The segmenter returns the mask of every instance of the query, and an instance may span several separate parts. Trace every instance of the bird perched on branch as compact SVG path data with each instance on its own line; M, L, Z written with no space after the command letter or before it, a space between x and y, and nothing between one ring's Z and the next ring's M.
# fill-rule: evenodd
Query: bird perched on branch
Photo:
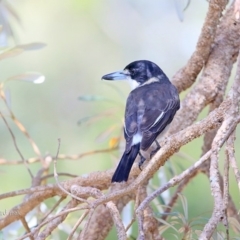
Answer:
M168 78L160 68L155 63L145 60L139 60L131 63L125 67L123 71L114 72L103 76L102 79L107 80L128 80L133 83L134 83L135 87L130 93L127 100L125 112L124 135L126 142L125 150L116 170L112 178L112 182L118 182L127 181L132 166L137 155L140 154L140 159L139 168L146 159L141 152L147 151L154 141L156 145L155 150L151 152L150 157L151 157L160 149L160 145L156 140L157 137L163 134L167 127L171 122L177 110L179 109L180 105L179 95L177 90L174 85L172 85Z

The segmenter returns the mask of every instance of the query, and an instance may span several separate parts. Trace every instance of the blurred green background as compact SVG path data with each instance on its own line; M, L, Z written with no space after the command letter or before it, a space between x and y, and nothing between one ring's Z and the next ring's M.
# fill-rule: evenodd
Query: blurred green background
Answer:
M127 83L121 82L110 83L101 80L102 75L122 69L129 63L135 60L145 59L150 60L158 64L170 78L186 63L194 50L205 16L208 6L208 1L192 1L186 10L181 12L187 1L152 0L151 2L142 0L117 0L113 1L85 0L60 1L56 0L19 0L10 2L20 18L20 23L9 16L9 20L14 32L16 45L34 42L41 42L46 43L47 47L37 51L26 52L16 57L1 61L0 79L2 81L11 76L28 71L35 71L40 72L47 78L43 84L37 85L20 81L10 81L5 88L11 93L11 107L14 113L27 129L31 136L35 140L43 155L49 153L55 156L57 149L57 139L61 138L60 154L76 154L98 149L107 148L111 139L120 135L125 101L130 89ZM90 172L113 168L118 160L119 152L114 152L89 156L76 161L66 160L58 162L58 172L66 172L79 175L86 174ZM190 219L200 215L211 216L212 199L207 178L200 174L183 192L188 201ZM1 193L30 187L30 178L24 166L14 166L0 166L1 182ZM4 123L0 120L0 158L11 160L19 160L18 156L9 133ZM29 143L20 131L7 118L14 132L19 147L25 158L35 157L34 153ZM201 153L202 139L198 139L180 149L193 159L197 160ZM175 166L177 173L189 166L194 162L175 155L170 162ZM79 120L110 110L110 114L90 124L85 122L78 124ZM20 197L1 201L0 209L9 209L20 201ZM231 191L237 207L239 209L239 193L232 173ZM87 101L85 96L98 96L98 101ZM35 174L39 168L40 164L31 164L31 169ZM1 101L0 105L2 113L8 113ZM14 46L14 41L10 39L10 44ZM85 101L78 100L81 95ZM181 203L177 207L181 212ZM68 178L60 177L62 181ZM183 14L184 20L180 21ZM108 130L109 126L113 129Z

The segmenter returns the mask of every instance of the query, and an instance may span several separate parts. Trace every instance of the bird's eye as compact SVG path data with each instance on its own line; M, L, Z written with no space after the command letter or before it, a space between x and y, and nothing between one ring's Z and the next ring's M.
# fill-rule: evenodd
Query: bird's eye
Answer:
M131 72L132 75L135 75L136 71L136 69L132 69Z

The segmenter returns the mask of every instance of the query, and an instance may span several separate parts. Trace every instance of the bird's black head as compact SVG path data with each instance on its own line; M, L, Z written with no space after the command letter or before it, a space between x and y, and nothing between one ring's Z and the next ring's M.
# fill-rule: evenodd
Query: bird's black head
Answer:
M154 63L146 60L141 60L139 61L135 61L131 63L124 68L124 71L128 73L129 74L131 79L136 81L141 84L142 84L152 78L160 78L163 73L161 69Z
M167 77L166 76L160 68L154 63L150 61L144 60L138 60L140 61L135 61L129 64L125 67L123 71L116 72L108 74L103 76L102 79L109 80L132 80L136 81L139 85L141 85L148 81L152 79L154 79L157 81L161 81L161 79L165 79Z

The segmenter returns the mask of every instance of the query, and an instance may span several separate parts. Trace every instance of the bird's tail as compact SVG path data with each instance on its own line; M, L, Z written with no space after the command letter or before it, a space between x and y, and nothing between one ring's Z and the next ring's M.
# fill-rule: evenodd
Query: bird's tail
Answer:
M137 144L132 146L131 149L128 153L124 152L122 157L112 178L112 182L118 182L127 181L132 166L136 157L140 150L140 143Z

